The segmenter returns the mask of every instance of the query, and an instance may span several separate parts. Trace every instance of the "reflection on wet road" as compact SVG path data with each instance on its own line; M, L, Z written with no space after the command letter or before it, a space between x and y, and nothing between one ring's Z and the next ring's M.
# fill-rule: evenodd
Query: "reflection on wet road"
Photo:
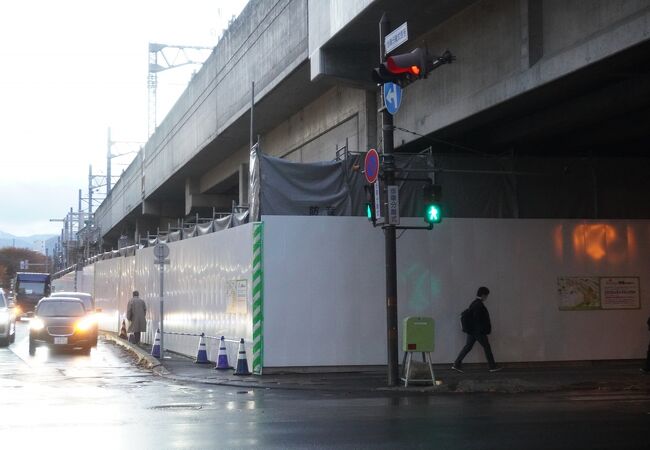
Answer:
M87 356L74 353L57 353L40 347L31 358L27 350L27 324L21 323L15 345L0 349L0 441L3 448L108 448L112 449L237 448L424 448L456 449L467 448L566 448L650 448L647 432L650 421L650 404L646 393L607 395L592 394L516 395L491 395L381 396L273 390L258 390L169 382L133 365L121 349L103 341Z

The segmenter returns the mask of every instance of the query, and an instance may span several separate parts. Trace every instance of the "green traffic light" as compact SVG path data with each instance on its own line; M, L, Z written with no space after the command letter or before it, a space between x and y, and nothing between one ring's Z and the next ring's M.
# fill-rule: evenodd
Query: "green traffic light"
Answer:
M372 207L371 203L366 203L366 208L367 216L368 220L372 220L373 216L372 211Z
M427 223L440 223L442 219L442 212L439 205L435 204L427 204L425 211L425 216L424 218Z

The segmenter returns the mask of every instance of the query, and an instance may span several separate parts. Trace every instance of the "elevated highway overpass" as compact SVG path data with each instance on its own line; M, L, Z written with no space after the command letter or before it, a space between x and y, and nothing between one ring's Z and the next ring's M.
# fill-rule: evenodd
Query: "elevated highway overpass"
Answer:
M410 40L400 51L425 43L433 53L450 49L458 61L405 88L403 105L395 118L397 150L418 151L433 145L434 154L461 168L515 170L545 166L576 172L590 183L576 200L582 205L574 210L545 208L564 192L539 193L545 183L512 178L508 187L515 197L515 206L485 210L463 203L469 191L448 196L457 203L450 213L457 217L530 217L649 218L650 209L635 202L649 188L642 175L649 169L647 160L650 96L650 0L593 1L569 0L411 0L252 0L222 38L204 65L94 215L106 247L116 247L118 236L125 235L131 240L194 213L216 210L229 211L233 202L245 205L247 196L251 83L255 83L255 129L265 153L295 161L308 162L333 159L338 147L360 152L379 145L378 94L369 72L378 62L378 21L383 11L388 13L394 26L408 20ZM481 186L485 184L459 177L446 177L449 187ZM621 193L628 199L622 207L613 199Z

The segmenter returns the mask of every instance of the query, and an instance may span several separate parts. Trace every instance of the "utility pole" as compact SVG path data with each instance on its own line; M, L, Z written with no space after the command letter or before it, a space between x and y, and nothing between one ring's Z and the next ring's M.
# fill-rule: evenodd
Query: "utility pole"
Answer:
M78 230L81 231L83 227L84 217L84 215L82 209L82 189L79 189L78 192Z
M252 149L254 144L254 101L255 85L254 80L251 85L251 99L250 122L250 142L249 149Z
M397 298L396 239L396 229L394 224L384 225L385 245L386 306L387 334L387 368L388 386L396 386L399 380L398 357L398 321ZM384 185L387 187L395 185L395 165L393 153L394 149L393 130L393 118L386 108L382 108L382 130ZM385 52L385 37L390 31L390 23L385 13L381 17L379 28L380 54L380 64L384 64ZM383 105L383 89L380 89Z
M93 203L92 205L93 199L93 184L92 165L89 165L88 186L88 212L89 220L92 215Z
M107 138L107 152L106 175L106 196L108 197L112 189L112 158L117 158L129 154L138 153L134 150L116 154L112 152L112 147L116 144L140 145L144 142L134 141L112 141L111 127L108 127Z
M112 178L111 171L111 158L112 160L111 149L112 144L111 135L111 129L112 128L108 127L107 140L107 157L106 180L106 196L110 195L111 187L111 182Z

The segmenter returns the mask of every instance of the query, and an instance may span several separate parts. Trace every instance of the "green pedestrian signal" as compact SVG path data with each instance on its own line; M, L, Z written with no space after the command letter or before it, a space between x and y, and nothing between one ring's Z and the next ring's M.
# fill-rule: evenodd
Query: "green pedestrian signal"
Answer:
M435 204L427 204L425 212L425 221L428 223L440 223L442 219L442 213L439 205Z
M364 185L364 189L366 197L365 207L367 216L367 219L375 224L376 218L375 214L375 210L374 191L373 186L369 185Z
M441 192L441 185L428 185L423 188L424 218L425 222L431 224L441 223L443 216L440 204Z

